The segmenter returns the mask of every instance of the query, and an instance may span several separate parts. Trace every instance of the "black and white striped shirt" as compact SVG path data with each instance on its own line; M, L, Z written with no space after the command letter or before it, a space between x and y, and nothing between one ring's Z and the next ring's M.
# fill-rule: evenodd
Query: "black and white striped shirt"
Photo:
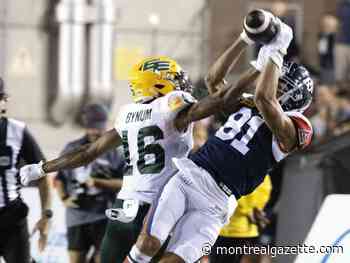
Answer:
M18 170L19 164L22 160L28 164L40 162L44 157L38 145L26 127L25 123L9 118L4 118L0 118L0 209L6 207L10 202L20 198L20 187L21 187Z

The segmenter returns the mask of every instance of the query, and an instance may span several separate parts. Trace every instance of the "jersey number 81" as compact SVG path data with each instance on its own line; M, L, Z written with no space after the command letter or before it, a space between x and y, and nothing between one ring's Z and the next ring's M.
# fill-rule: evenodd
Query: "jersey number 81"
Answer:
M252 109L248 108L242 108L241 110L231 115L227 121L224 126L219 129L216 134L217 137L224 141L228 141L232 147L239 151L241 154L245 155L250 150L248 144L263 123L263 119L258 115L252 115Z

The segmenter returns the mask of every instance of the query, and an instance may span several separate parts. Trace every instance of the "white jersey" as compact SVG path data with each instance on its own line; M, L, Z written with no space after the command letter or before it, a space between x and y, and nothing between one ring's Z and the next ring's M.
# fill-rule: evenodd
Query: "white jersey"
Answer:
M176 172L176 168L172 162L172 158L186 157L193 145L192 131L193 127L192 123L184 132L179 132L174 126L174 120L177 114L195 101L189 93L181 91L173 91L164 96L157 99L148 104L130 104L123 106L118 115L115 127L122 139L123 143L125 158L128 165L128 170L123 178L123 185L118 195L118 199L135 199L144 202L151 203L172 175Z

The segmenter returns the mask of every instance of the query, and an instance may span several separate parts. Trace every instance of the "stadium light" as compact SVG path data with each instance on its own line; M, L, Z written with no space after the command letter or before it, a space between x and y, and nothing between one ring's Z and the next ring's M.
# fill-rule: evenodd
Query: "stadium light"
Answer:
M151 13L148 18L149 22L152 26L156 26L155 27L159 25L160 21L160 19L159 15L155 13Z

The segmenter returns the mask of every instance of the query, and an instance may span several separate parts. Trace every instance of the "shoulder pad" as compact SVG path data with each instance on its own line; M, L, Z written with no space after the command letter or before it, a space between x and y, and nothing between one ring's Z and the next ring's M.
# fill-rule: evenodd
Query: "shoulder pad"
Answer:
M168 94L167 95L167 105L171 112L179 112L190 105L196 102L196 101L192 96L192 95L187 92L181 91L175 91Z

